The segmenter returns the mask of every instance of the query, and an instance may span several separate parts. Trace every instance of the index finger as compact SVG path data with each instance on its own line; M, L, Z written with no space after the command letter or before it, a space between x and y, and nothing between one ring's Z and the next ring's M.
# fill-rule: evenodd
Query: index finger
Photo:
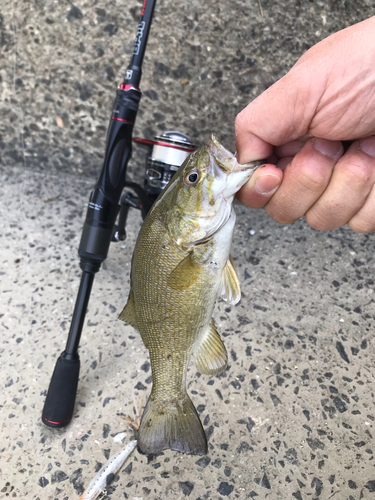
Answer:
M311 90L310 86L305 84L306 74L298 67L294 67L291 71L259 96L236 116L235 126L237 154L240 163L244 163L258 159L265 158L271 155L274 146L278 146L304 136L308 130L315 102L310 96Z

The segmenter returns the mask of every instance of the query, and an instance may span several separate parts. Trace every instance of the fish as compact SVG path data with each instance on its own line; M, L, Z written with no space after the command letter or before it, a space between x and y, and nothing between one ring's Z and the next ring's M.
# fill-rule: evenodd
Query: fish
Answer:
M144 221L138 236L132 257L129 295L127 303L119 317L137 330L149 352L153 382L152 389L143 413L138 433L138 447L144 454L155 454L167 448L187 454L203 455L207 453L207 440L198 414L186 388L187 368L192 355L199 372L210 375L218 374L227 367L227 353L212 317L216 299L220 296L230 304L236 304L241 296L238 274L230 251L235 223L233 201L236 193L264 161L257 161L240 165L233 154L223 147L213 133L206 144L190 154L154 203Z
M80 500L94 500L100 497L108 485L113 479L115 475L121 468L129 456L137 446L137 440L132 440L124 448L109 458L102 468L98 472L80 498Z

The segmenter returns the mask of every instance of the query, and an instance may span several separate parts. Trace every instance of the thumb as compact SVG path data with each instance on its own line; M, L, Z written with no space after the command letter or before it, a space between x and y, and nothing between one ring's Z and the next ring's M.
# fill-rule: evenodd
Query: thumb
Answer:
M243 163L269 157L272 152L273 146L277 146L301 137L307 133L315 104L315 100L311 99L310 84L305 85L306 75L299 66L295 66L291 71L259 96L238 114L235 123L236 147L238 162Z

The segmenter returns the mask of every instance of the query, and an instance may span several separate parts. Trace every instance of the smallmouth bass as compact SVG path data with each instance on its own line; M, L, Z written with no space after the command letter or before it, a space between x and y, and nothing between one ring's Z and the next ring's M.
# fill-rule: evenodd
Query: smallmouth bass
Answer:
M235 194L250 177L256 168L265 162L258 161L240 165L234 156L219 143L213 134L206 145L191 153L155 202L142 225L133 253L131 269L131 287L127 304L119 317L137 330L149 352L152 370L153 386L142 417L138 437L138 445L145 454L154 454L167 448L185 453L207 454L207 442L203 428L195 408L186 390L186 373L191 354L195 359L196 367L201 373L213 375L225 369L227 362L227 352L213 321L212 314L217 296L221 297L233 305L239 301L241 296L238 276L230 251L235 222L233 203Z

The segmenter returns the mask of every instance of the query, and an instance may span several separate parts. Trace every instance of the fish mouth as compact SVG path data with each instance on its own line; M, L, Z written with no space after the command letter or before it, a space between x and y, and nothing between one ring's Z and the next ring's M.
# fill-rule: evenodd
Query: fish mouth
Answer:
M265 164L265 160L258 160L243 164L235 163L231 172L227 178L227 185L222 193L226 202L233 198L240 189L249 179L253 174L256 169L260 166Z
M235 155L234 155L221 144L215 135L216 134L211 134L208 148L210 156L212 156L219 167L226 175L236 172L240 172L245 171L250 169L254 169L266 163L266 160L257 160L242 164L239 164Z
M245 164L241 164L237 163L232 172L240 172L245 171L250 169L254 169L266 163L266 160L256 160L258 161L253 161Z

